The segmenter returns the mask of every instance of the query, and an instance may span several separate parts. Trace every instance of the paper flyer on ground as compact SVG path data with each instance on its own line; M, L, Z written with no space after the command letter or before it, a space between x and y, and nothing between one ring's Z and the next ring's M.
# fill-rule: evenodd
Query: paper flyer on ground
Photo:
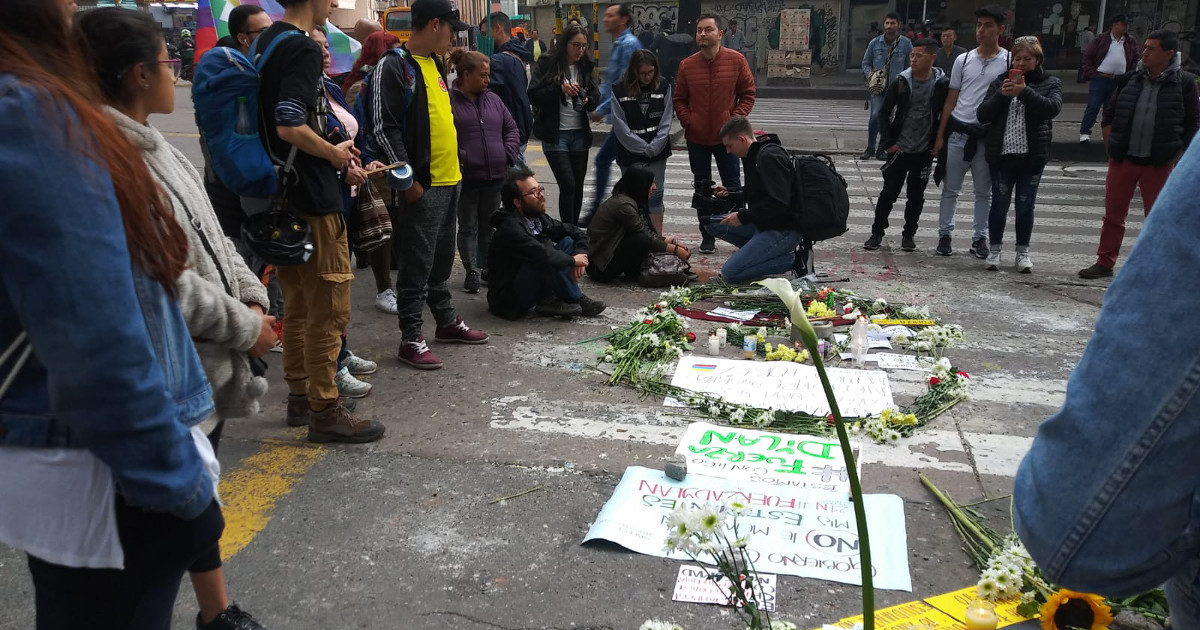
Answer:
M696 509L707 502L724 505L735 498L751 507L739 520L739 535L749 535L748 552L757 572L808 577L861 585L858 535L852 502L830 492L790 488L690 474L683 483L667 478L663 471L630 466L589 530L583 542L600 539L611 541L637 553L688 561L686 553L666 551L667 521L677 504ZM872 542L874 585L878 589L911 591L903 500L896 495L867 495L863 496Z
M674 601L723 605L730 605L729 598L731 583L727 577L721 576L716 568L705 568L698 565L682 565L679 571L672 599ZM762 573L758 573L754 582L755 596L760 608L769 612L774 612L776 608L777 590L777 576ZM711 574L719 575L720 579L715 582L707 576Z
M686 458L689 473L799 488L808 488L833 492L846 496L850 495L849 475L839 441L835 438L762 431L745 428L696 422L689 425L675 453ZM851 447L856 456L856 461L861 462L861 443L852 442Z
M815 367L791 362L733 360L714 357L685 356L679 360L671 384L686 389L718 396L731 403L823 415L830 413L828 402ZM827 368L828 374L842 414L847 417L863 417L880 414L883 410L894 405L887 373L877 370ZM663 404L671 406L683 406L678 402L668 397Z

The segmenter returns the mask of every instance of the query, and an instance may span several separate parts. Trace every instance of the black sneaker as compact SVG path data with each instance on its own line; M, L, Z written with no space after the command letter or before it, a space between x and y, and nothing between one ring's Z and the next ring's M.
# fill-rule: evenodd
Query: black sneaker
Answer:
M1096 263L1087 268L1079 271L1078 274L1082 279L1096 279L1110 277L1113 275L1113 270L1098 263Z
M480 287L480 275L478 271L472 270L467 272L464 284L464 289L467 294L475 294L479 293Z
M702 254L712 254L716 253L715 237L710 236L704 236L698 251Z
M540 301L535 307L535 312L539 315L545 317L554 317L569 318L578 316L583 314L583 309L580 304L567 303L555 296L548 296Z
M802 245L794 251L793 258L793 272L796 278L803 278L815 272L815 256L812 248Z
M969 251L973 255L977 258L982 259L986 259L990 252L986 238L978 238L973 241Z
M585 295L582 295L578 303L581 308L582 315L588 317L593 317L602 313L606 308L606 304L601 301L593 299Z
M871 160L875 155L875 149L868 148L857 158L861 161Z
M488 269L484 268L480 270L480 279L482 284L488 284Z
M888 154L885 148L879 148L876 152L875 156L876 160L882 161L886 161L888 158Z
M882 237L883 236L872 234L868 240L863 245L864 249L873 251L879 249L881 245Z
M949 256L953 254L950 235L941 235L936 249L936 254L944 256Z
M201 630L266 630L253 616L237 607L236 604L231 603L228 608L220 613L210 623L203 623L198 612L196 620L196 629Z
M907 252L912 252L917 250L917 246L913 237L911 236L903 236L901 246L902 251Z

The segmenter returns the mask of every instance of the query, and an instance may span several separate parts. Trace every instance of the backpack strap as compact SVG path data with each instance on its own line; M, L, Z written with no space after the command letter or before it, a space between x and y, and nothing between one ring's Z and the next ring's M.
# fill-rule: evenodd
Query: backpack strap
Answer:
M299 30L287 30L275 37L261 54L257 53L257 45L261 40L261 38L255 40L250 49L250 59L256 73L260 75L266 63L280 42L297 35L305 35ZM291 173L298 148L293 144L283 165L280 174ZM260 124L267 125L263 110L260 98ZM278 164L279 160L271 151L269 141L266 145L269 156ZM280 182L284 183L287 179L280 176Z

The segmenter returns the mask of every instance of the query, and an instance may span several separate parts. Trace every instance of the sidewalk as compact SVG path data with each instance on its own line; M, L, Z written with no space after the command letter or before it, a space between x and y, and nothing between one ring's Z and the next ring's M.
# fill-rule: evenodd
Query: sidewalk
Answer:
M831 69L828 74L820 75L820 68L813 68L814 73L808 86L771 85L771 81L763 73L755 75L758 96L765 98L853 99L866 98L865 81L857 67L851 70ZM1077 83L1075 71L1051 71L1063 81L1063 103L1074 103L1087 104L1088 83Z

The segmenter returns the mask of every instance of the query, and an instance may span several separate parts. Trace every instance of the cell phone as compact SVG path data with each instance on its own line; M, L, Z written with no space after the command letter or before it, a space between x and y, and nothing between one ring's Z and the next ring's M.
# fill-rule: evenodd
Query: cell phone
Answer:
M1009 80L1014 81L1023 74L1022 70L1013 68L1015 69L1010 69L1009 74Z

